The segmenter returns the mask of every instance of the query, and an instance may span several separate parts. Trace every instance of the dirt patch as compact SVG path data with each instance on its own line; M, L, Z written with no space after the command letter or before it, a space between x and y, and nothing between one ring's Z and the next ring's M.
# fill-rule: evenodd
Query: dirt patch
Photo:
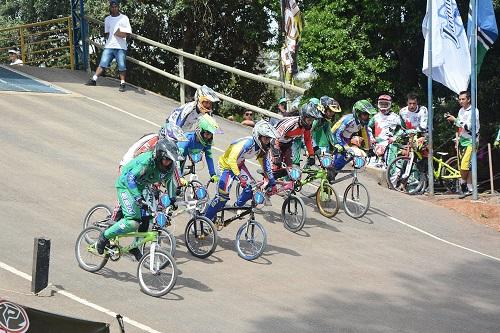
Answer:
M470 218L476 222L486 225L500 232L500 195L480 195L479 200L473 202L470 198L466 199L460 199L456 196L446 195L441 196L436 196L433 198L423 196L422 199L453 210L465 216Z

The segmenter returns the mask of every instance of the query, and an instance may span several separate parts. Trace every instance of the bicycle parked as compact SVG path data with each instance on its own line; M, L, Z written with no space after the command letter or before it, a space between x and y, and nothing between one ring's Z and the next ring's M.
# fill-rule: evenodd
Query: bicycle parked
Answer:
M416 139L414 135L410 134L409 142L406 149L403 151L403 155L395 159L388 167L386 171L386 177L389 188L404 192L412 195L422 193L427 188L427 161L428 151L423 137ZM458 192L459 188L460 171L458 169L459 161L456 156L443 161L444 156L448 156L448 153L442 152L436 152L437 157L433 156L433 162L437 163L433 171L434 177L436 181L441 181L442 183L450 193L454 193Z
M143 232L134 232L118 235L111 239L109 244L105 247L103 255L99 255L96 248L96 244L103 229L97 226L91 226L83 230L78 236L75 247L75 255L80 267L89 272L97 272L107 264L108 260L117 261L134 246L140 247L149 243L149 249L138 262L137 273L138 282L142 291L150 296L159 297L168 293L175 285L178 273L175 259L167 252L160 249L159 244L162 228L166 225L171 207L165 208L159 204L156 210L149 209L150 217L153 221L152 231ZM138 243L133 242L131 245L125 246L120 245L120 241L128 238L136 238ZM169 202L168 197L161 196L160 203Z

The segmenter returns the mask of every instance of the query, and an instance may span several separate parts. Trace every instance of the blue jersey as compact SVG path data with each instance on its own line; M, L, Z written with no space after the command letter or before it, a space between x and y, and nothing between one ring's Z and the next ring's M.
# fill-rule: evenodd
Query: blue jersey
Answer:
M212 154L211 145L204 145L200 142L199 142L197 137L196 132L187 132L185 134L188 140L189 141L181 141L177 142L178 149L180 154L184 157L186 157L190 154L198 154L204 152L209 172L210 176L212 176L216 174L214 166Z

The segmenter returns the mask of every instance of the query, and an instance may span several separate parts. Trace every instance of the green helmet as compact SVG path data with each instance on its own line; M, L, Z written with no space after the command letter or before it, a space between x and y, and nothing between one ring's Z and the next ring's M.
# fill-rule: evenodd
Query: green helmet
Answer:
M360 122L362 122L359 116L363 113L365 113L369 114L370 118L377 113L377 110L373 107L369 101L365 100L360 100L355 103L353 107L352 112L356 120Z
M196 128L196 134L199 141L204 145L211 145L213 141L213 135L218 131L219 127L217 123L213 117L208 114L205 114L199 118L198 121ZM212 135L212 140L208 140L202 135L206 132L211 133Z

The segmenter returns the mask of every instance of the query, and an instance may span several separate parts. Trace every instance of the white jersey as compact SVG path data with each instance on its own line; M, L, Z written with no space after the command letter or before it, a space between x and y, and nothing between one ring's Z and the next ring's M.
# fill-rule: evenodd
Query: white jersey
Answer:
M401 125L401 119L398 115L393 112L389 112L388 114L384 114L379 111L371 120L370 125L373 125L374 129L374 136L377 142L385 141L391 136L395 134L397 127Z
M167 122L172 123L180 127L184 131L188 131L193 129L193 126L197 124L198 120L204 113L199 112L197 108L197 101L192 101L177 108L173 111L171 115L167 118Z
M152 134L146 135L141 138L130 147L124 155L121 160L119 166L121 167L125 165L129 162L136 157L136 151L141 148L144 144L157 135L158 134Z
M105 48L116 49L120 49L127 50L127 45L126 38L123 38L115 36L115 33L119 28L121 32L132 33L132 31L128 17L123 14L116 16L112 16L110 15L105 18L105 33L108 33L109 35L108 39L105 45Z
M470 144L471 144L472 138L472 128L471 109L471 105L467 109L461 108L456 119L455 124L458 128L459 136L459 141L463 147L464 146ZM476 109L476 133L478 136L480 127L479 118L479 110Z
M417 110L414 112L408 110L408 106L401 109L399 114L405 125L407 129L415 129L423 132L428 130L427 129L428 109L424 106L417 106Z

